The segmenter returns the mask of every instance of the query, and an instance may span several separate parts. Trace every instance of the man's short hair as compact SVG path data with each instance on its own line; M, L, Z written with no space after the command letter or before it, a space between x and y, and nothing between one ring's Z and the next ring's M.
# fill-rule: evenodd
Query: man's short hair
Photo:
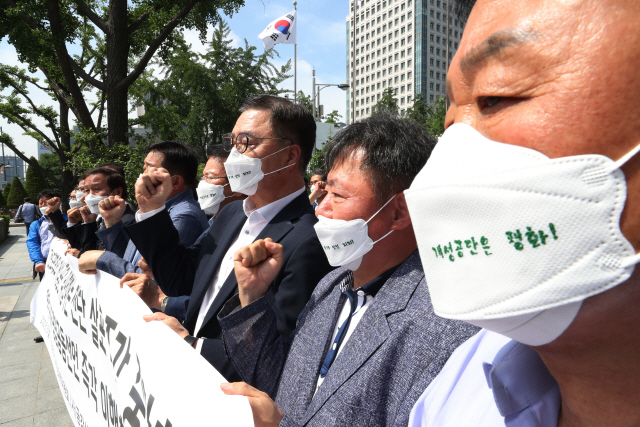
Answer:
M30 202L31 200L31 198L29 197L25 197L24 200L24 202Z
M125 176L125 172L124 167L120 164L116 162L109 162L100 165L97 167L105 167L113 169L117 171L120 175Z
M161 164L163 168L167 169L171 176L180 175L183 179L185 187L190 188L195 188L197 184L198 159L193 150L181 143L176 141L162 141L149 146L147 152L157 152L162 154L163 158Z
M127 189L126 182L124 176L120 174L117 170L109 167L99 167L87 172L89 177L89 175L102 174L106 179L107 185L112 192L118 188L122 188L122 193L121 197L124 199L127 199Z
M436 142L435 138L427 133L421 126L411 121L387 114L382 114L375 117L370 117L350 125L339 131L326 147L325 160L327 171L347 160L354 153L362 153L361 170L366 172L370 175L373 188L380 201L385 202L391 194L400 192L408 188L417 174L426 163Z
M49 189L43 189L38 195L37 197L38 203L43 197L48 199L56 197L60 197L59 193L53 190Z
M85 172L80 176L79 181L79 182L82 181L87 180L85 179L89 176L90 172L91 171L87 171Z
M223 163L228 157L230 153L223 148L219 143L218 145L208 145L206 151L207 159L216 158L219 162Z
M327 172L323 169L316 169L312 171L311 175L312 177L320 174L322 182L327 180Z
M270 120L269 125L271 131L275 137L291 139L295 145L299 146L301 150L301 156L299 165L299 169L302 175L303 175L311 158L316 139L316 123L311 113L301 104L296 104L287 99L271 95L255 95L247 98L240 107L240 113L250 110L267 111L270 113Z

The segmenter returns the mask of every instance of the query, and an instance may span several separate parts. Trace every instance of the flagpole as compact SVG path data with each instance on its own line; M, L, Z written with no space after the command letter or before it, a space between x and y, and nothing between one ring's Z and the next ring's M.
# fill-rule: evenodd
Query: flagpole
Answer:
M297 29L296 31L296 42L294 45L294 103L297 103ZM294 9L295 10L297 11L297 1L293 1ZM297 24L296 22L296 26L297 28ZM296 19L297 21L297 16Z

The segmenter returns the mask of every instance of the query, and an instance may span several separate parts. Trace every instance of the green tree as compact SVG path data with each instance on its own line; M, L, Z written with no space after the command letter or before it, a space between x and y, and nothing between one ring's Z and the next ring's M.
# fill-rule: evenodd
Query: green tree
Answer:
M21 181L18 176L14 176L9 194L7 200L7 206L10 208L16 208L24 202L24 198L28 196L23 186Z
M157 63L161 67L162 77L158 78L147 72L131 90L133 104L144 105L145 114L134 121L151 129L148 139L177 139L197 148L203 159L208 145L220 140L221 136L232 129L237 119L240 104L248 96L262 93L279 94L284 92L276 87L289 76L290 62L278 69L270 61L277 53L273 49L258 55L255 47L250 46L245 39L245 47L233 48L228 25L221 21L213 33L206 52L202 55L192 51L190 46L180 39L176 39L176 47Z
M312 102L311 95L305 95L303 91L302 92L301 90L297 92L297 102L301 104L306 108L307 108L309 112L313 112L313 106Z
M50 188L50 186L43 174L39 170L32 166L27 168L25 184L24 188L28 196L33 200L35 200L39 192L44 189ZM33 156L29 159L33 162L38 162Z
M41 153L38 162L41 167L51 174L56 177L62 177L62 166L59 159L57 155L53 153ZM49 179L48 180L48 186L52 189L61 192L62 190Z
M396 91L392 88L386 88L383 92L381 97L373 107L372 110L372 117L381 114L387 114L398 115L399 108L398 107L397 101L394 97Z
M8 199L11 188L11 183L7 182L5 185L5 186L2 193L5 200L6 202Z
M438 136L442 135L444 132L444 127L446 112L446 100L439 96L430 104L426 103L422 94L417 94L411 107L407 111L405 117L416 122L425 128L431 135Z
M140 0L129 2L122 0L69 1L53 0L6 0L0 4L0 39L6 38L14 46L22 63L28 64L30 71L40 70L46 77L50 87L59 99L72 109L82 129L87 131L92 145L101 140L103 130L95 123L91 113L91 106L85 97L88 92L81 87L85 82L100 92L98 98L106 101L108 113L106 130L108 146L127 142L128 120L127 94L130 87L146 69L149 62L158 51L162 57L174 46L176 35L187 29L197 29L204 41L208 25L217 23L221 18L220 12L231 16L244 4L243 0ZM67 49L67 44L81 46L81 55L71 55Z
M342 118L342 117L338 112L337 110L333 110L332 112L325 116L326 118L325 123L330 123L337 124L338 122L338 118Z

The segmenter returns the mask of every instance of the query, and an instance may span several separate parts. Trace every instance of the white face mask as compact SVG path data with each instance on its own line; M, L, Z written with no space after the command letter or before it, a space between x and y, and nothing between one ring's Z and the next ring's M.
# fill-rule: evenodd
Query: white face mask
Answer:
M39 208L42 215L43 216L47 215L46 214L46 210L48 209L48 206L44 206Z
M380 241L389 235L393 230L390 231L375 242L369 237L367 224L396 196L394 195L372 216L366 222L362 219L348 220L331 219L318 215L318 221L314 226L314 228L331 266L337 267L341 266L352 271L356 271L360 266L363 256L373 248L374 244Z
M98 215L100 214L99 207L99 203L103 200L110 196L98 196L90 194L85 197L85 200L84 200L88 207L91 212L92 213Z
M76 201L78 201L79 203L80 200L86 193L78 191L76 191L76 195L75 197Z
M77 208L82 206L82 204L78 201L71 199L69 202L70 208Z
M314 186L313 184L310 188L310 192L313 193L315 191L316 187L315 183Z
M231 151L229 156L224 164L231 189L234 192L238 192L250 196L255 194L257 190L259 182L266 176L295 165L295 163L268 173L262 171L262 160L289 148L288 146L262 158L252 158L238 152L234 147Z
M222 185L224 186L209 183L204 180L201 180L196 190L198 197L198 201L202 210L207 213L214 215L218 213L220 203L228 197L224 197L224 189L228 184Z
M415 179L410 189L405 192L435 312L442 317L461 320L502 334L528 345L542 345L553 341L565 331L577 314L584 299L612 288L628 279L640 257L620 231L619 222L627 194L624 174L619 168L639 150L640 145L617 163L602 155L583 155L552 159L535 150L491 141L468 125L456 124L448 129L437 144L427 164Z

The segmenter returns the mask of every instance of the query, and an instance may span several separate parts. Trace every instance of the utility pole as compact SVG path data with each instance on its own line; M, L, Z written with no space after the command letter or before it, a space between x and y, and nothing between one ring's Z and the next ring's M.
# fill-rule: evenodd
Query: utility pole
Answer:
M315 73L315 69L313 69L312 72L312 104L313 112L312 110L314 121L318 121L316 119L316 86Z
M297 103L297 32L296 34L296 42L294 45L294 103ZM293 1L294 9L295 10L297 11L297 1ZM297 22L295 23L296 27L296 33L297 31ZM297 19L297 14L296 16L296 21Z

